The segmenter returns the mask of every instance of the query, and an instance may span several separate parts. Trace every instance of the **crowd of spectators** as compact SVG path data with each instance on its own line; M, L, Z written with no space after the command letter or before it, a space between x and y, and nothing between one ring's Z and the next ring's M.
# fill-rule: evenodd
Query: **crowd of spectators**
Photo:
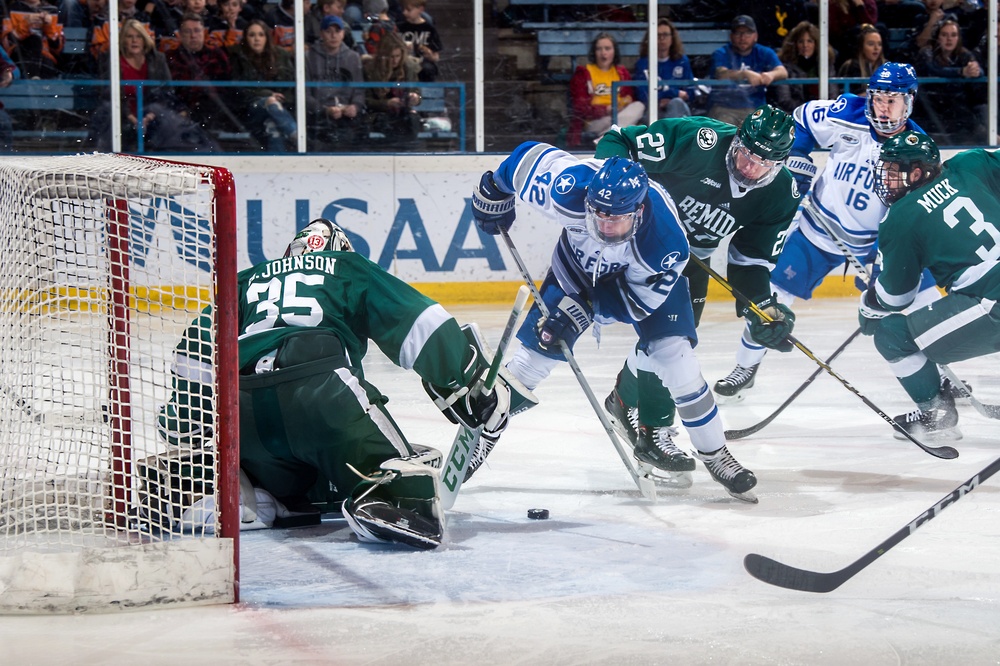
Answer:
M731 0L690 0L684 4L660 8L682 20L729 25L730 40L710 55L689 59L683 48L684 30L678 30L668 17L660 20L657 33L658 75L662 82L657 113L663 117L698 113L736 124L764 100L790 111L804 102L821 97L818 85L783 81L819 78L819 4L802 0L778 0L766 3ZM912 64L921 78L939 80L921 82L913 117L942 144L986 143L986 82L968 82L985 75L987 8L978 0L829 0L829 57L831 78L866 79L886 60ZM598 86L581 87L596 70L594 57L586 66L577 67L570 84L571 104L568 143L573 148L574 128L591 123L611 101ZM646 81L650 67L645 48L630 70L616 61L622 77ZM851 82L844 86L831 85L823 97L833 98L840 92L865 94L865 83ZM696 79L712 90L706 100L693 100L701 86L673 86L669 79ZM648 104L645 85L636 88L636 104ZM619 123L628 122L622 111L630 109L626 99L619 99ZM711 86L711 80L727 80L730 84ZM613 40L613 31L597 38ZM637 19L634 15L620 18L621 22Z
M412 143L420 126L421 89L398 84L437 81L443 45L424 0L113 0L118 5L121 67L123 80L192 82L188 85L127 87L127 108L122 111L127 146L134 146L140 133L147 147L181 151L215 151L219 135L251 136L254 147L271 152L292 150L298 133L293 95L296 2L303 3L308 151L392 150ZM661 6L662 16L656 29L659 117L702 114L736 123L764 99L787 110L821 96L817 85L785 82L819 77L818 3L801 0L688 0L684 4ZM864 79L885 60L912 63L921 77L948 80L922 83L913 117L942 143L985 142L986 84L975 80L985 75L986 11L981 0L829 0L831 76ZM111 30L106 0L14 0L8 4L0 35L5 62L0 62L0 88L14 79L109 78ZM617 123L642 122L649 104L647 82L650 69L647 34L637 61L623 59L612 29L591 40L589 61L574 70L568 88L567 146L579 148L599 138L612 123L612 83L632 79L640 83L617 88ZM730 39L709 56L688 57L678 21L713 21L729 26ZM111 130L107 92L90 115L88 146L106 147ZM605 21L638 22L642 6L615 4L593 17ZM64 27L85 28L88 46L83 53L65 51ZM0 106L0 148L10 145L10 121ZM824 97L843 91L864 94L863 83L829 87ZM670 80L690 81L697 77L706 85L671 85ZM585 7L552 6L562 12L583 12ZM351 87L360 82L393 84L385 87ZM728 80L731 84L711 86L711 79ZM146 40L135 34L136 25L144 29Z
M219 152L219 135L238 136L264 151L283 152L293 149L298 135L294 109L295 55L295 2L303 3L306 82L320 84L415 81L435 82L443 43L422 0L367 0L360 4L339 0L215 0L112 0L119 4L119 60L122 81L151 81L150 85L123 85L122 132L124 150L135 149L141 133L146 149L183 152ZM27 79L110 79L111 66L108 0L62 0L58 7L47 0L14 0L3 19L0 44L6 56L0 64L0 87L6 87L15 76ZM400 96L395 89L337 85L307 86L307 147L309 151L338 152L379 149L366 144L369 136L391 136L397 142L384 147L391 150L416 139L422 121L417 113L422 97L416 88ZM111 149L111 105L108 90L91 87L99 101L89 116L87 146L101 151ZM84 53L65 53L65 28L84 28L87 36ZM0 114L0 148L10 149L10 116ZM231 84L247 80L246 87Z

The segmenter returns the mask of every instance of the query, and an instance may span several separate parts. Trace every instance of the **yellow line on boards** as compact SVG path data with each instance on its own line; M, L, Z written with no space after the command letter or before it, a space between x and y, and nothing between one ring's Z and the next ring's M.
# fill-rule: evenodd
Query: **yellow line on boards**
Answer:
M487 305L511 303L521 283L508 281L491 282L412 283L414 287L423 294L446 306L451 305ZM814 292L813 298L857 297L858 291L854 284L854 275L838 275L828 276ZM713 281L709 285L708 299L713 301L732 300L731 294Z

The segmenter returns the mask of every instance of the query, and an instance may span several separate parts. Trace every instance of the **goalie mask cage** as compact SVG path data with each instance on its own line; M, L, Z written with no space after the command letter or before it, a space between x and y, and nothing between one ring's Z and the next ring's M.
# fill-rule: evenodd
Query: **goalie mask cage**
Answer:
M0 613L103 611L164 604L226 603L238 601L238 460L235 191L231 174L224 169L129 156L96 154L61 157L0 159L0 439ZM201 381L213 391L210 436L195 444L167 440L157 429L157 413L170 398L174 347L205 305L211 305L211 362L199 369Z

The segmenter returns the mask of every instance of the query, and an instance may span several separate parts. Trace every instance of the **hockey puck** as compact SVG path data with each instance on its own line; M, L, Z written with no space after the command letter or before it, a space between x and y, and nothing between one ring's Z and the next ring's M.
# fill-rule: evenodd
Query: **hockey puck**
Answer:
M527 516L529 519L540 520L549 519L549 509L529 509L527 512Z

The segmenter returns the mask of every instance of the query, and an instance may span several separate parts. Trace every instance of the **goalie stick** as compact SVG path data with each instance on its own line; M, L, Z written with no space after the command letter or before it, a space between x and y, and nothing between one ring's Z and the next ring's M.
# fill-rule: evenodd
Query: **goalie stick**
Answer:
M837 571L826 573L797 568L758 554L751 553L744 557L744 567L750 575L768 584L794 590L821 593L826 593L836 589L883 555L923 525L936 517L946 508L974 490L1000 470L1000 457L978 473L956 488L913 520L849 565Z
M472 460L472 455L478 446L483 430L483 425L473 429L461 425L441 471L440 479L441 483L440 492L441 505L445 509L451 509L454 504ZM487 395L492 392L504 354L513 337L514 329L528 299L529 291L523 284L518 290L513 308L509 316L485 379L482 391Z
M935 447L924 444L914 437L863 394L818 357L792 335L788 335L787 340L855 395L885 421L923 451L933 456L944 459L953 459L958 457L958 451L950 446ZM732 286L729 282L702 260L691 254L691 259L712 277L738 300L748 304L749 309L756 315L764 321L773 321L770 317L754 303Z
M939 368L950 381L963 398L968 399L978 413L988 418L995 419L1000 419L1000 405L985 405L972 395L971 391L965 388L965 384L946 364L938 364ZM817 220L837 246L846 259L865 280L870 287L872 283L872 277L867 268L841 239L834 234L823 216L818 212L812 216Z
M641 468L637 471L608 418L593 392L568 345L560 338L559 345L565 358L603 427L626 468L642 495L651 501L656 501L656 486L653 477ZM549 317L549 311L525 264L506 230L501 228L500 232L513 258L543 317Z
M741 429L726 430L724 434L727 440L734 440L743 438L758 432L768 425L817 378L820 373L825 370L821 364L776 410L760 422L747 428ZM862 331L859 327L826 359L825 364L831 364Z

